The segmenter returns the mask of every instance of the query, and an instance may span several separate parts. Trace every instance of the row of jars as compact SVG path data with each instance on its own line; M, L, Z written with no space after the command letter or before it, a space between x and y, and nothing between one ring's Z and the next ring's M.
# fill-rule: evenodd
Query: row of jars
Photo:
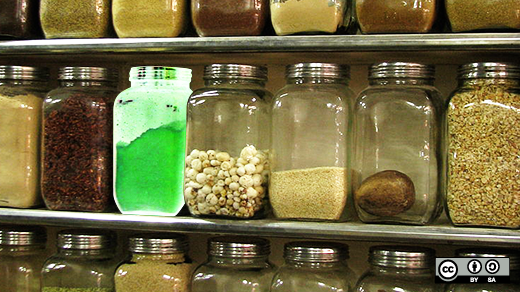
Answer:
M225 0L218 1L206 0L161 0L146 3L136 0L79 0L75 1L45 0L11 0L0 3L0 35L22 38L33 38L39 35L42 28L46 38L90 38L111 37L116 32L120 38L137 37L175 37L185 33L190 15L198 36L249 36L262 34L269 17L277 35L300 34L333 33L339 31L352 30L358 22L362 33L424 33L432 31L438 25L437 32L444 26L441 8L445 5L452 31L496 30L520 30L520 4L514 0L495 1L491 0L407 0L396 2L392 0Z
M348 246L337 243L302 241L286 243L284 249L284 263L279 269L269 262L270 246L268 240L256 238L216 237L208 240L208 258L206 262L197 266L188 256L188 242L185 236L176 234L143 234L131 236L128 241L129 255L122 261L116 250L114 233L89 230L63 230L57 236L57 253L45 259L45 234L41 229L23 228L8 229L0 227L0 286L3 292L32 292L41 291L82 292L93 291L112 292L170 291L187 292L236 292L351 291L392 291L415 292L419 291L476 292L485 291L510 292L519 290L520 255L517 251L483 248L457 250L456 257L509 257L510 284L451 284L446 286L435 283L434 272L435 253L432 249L420 247L383 245L371 247L368 255L369 269L359 278L348 266Z

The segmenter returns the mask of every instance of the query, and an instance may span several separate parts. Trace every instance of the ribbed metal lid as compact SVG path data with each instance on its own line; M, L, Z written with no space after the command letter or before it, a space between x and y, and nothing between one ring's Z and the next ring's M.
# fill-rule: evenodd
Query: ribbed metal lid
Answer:
M91 230L63 230L58 235L57 244L58 248L65 249L85 250L100 249L108 249L116 247L116 237L114 233L105 231Z
M113 69L100 67L63 67L59 69L59 80L80 80L103 81L117 81L117 71Z
M286 78L320 78L349 79L350 77L350 68L348 65L344 65L331 63L297 63L299 64L288 65L286 68Z
M33 80L40 81L45 80L49 78L49 72L48 68L39 67L21 66L7 66L3 65L5 66L0 66L0 79L7 80Z
M14 226L0 226L0 246L40 246L44 247L46 244L46 232L44 228L36 227Z
M506 63L484 62L479 63L473 63L465 64L459 67L458 72L458 78L461 79L486 78L495 78L520 79L520 64L514 63Z
M382 78L416 78L433 79L435 75L435 67L431 65L419 64L420 63L397 62L381 62L383 63L374 64L370 66L369 71L369 78L373 79Z
M515 250L506 249L490 248L466 248L464 249L460 249L456 250L456 256L461 257L495 257L499 258L504 257L510 257L510 270L520 270L520 252Z
M336 262L348 259L348 246L343 244L336 243L316 242L290 242L285 245L284 254L284 258L287 260L307 262Z
M209 255L223 257L249 258L260 257L269 255L270 251L270 245L268 240L257 238L231 237L217 237L209 240L208 245L208 251Z
M173 67L155 66L141 66L137 67L132 67L130 71L130 81L139 80L168 80L183 79L187 79L191 80L192 74L192 70L188 68Z
M188 241L186 236L179 234L139 234L141 235L136 235L129 238L129 249L131 252L138 253L167 254L176 253L184 253L188 251Z
M205 66L204 73L204 80L213 79L233 79L237 78L244 79L250 79L263 81L267 81L267 68L262 66L247 65L237 64L214 64Z
M369 263L372 265L396 268L423 269L431 268L434 262L435 251L432 249L419 247L397 246L374 246L370 248L369 255Z

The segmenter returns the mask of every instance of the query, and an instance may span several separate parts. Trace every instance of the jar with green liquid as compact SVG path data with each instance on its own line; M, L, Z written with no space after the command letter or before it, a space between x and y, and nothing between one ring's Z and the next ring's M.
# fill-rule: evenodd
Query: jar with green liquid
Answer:
M120 211L124 214L163 215L176 215L184 205L183 191L184 161L186 134L186 108L188 99L192 91L189 86L191 79L191 70L186 68L164 67L133 67L130 72L131 87L123 92L117 97L114 107L114 192L115 200Z

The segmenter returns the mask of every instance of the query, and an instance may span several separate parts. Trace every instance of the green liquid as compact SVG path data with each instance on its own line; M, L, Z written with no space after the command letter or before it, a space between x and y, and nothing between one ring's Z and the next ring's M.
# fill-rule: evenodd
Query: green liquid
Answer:
M147 131L128 145L117 145L116 187L116 196L118 205L122 213L161 215L159 214L175 215L180 211L184 204L183 192L185 147L186 131L185 123L172 123L156 129L151 129Z

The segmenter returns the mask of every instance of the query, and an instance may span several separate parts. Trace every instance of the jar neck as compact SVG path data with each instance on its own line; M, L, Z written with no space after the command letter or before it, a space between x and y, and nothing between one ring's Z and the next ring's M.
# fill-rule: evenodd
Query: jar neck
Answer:
M430 269L422 269L400 268L390 267L376 266L372 266L371 265L370 270L373 274L383 276L391 276L396 275L394 276L413 275L423 275L427 276L432 274L432 270Z
M346 79L335 78L319 77L299 77L297 78L288 78L286 82L286 83L290 85L309 84L335 84L348 86L350 80Z
M81 250L75 249L58 249L58 254L62 256L71 257L78 257L99 258L109 258L113 256L115 251L111 249L85 249Z
M268 257L266 256L250 258L245 257L231 257L211 256L212 255L208 256L208 264L218 266L232 266L236 265L249 266L260 266L265 265L266 262L268 262Z
M163 254L141 253L132 253L131 260L133 262L147 262L151 261L156 262L181 263L186 261L185 254L183 253L173 253Z
M0 246L0 253L15 253L19 255L30 255L42 252L45 250L45 246Z
M494 86L515 87L520 87L520 80L504 78L473 78L471 79L459 79L458 84L459 82L459 87L468 87L485 86L496 85Z
M285 261L285 265L295 268L306 269L339 269L345 267L345 263L341 261L327 262L315 262L297 261L286 259Z
M130 80L131 82L131 87L155 87L162 88L160 87L171 88L179 88L177 87L185 88L189 88L190 84L190 80L184 80L180 79L182 80Z
M430 78L431 79L425 78L370 78L369 80L369 84L372 85L384 86L387 85L424 85L433 86L434 84L434 80Z
M238 87L253 88L264 88L265 86L265 81L261 80L254 79L234 78L213 78L209 79L205 79L204 81L204 85L206 86L219 87L235 87L240 86Z
M27 86L32 87L30 86L39 87L46 85L47 82L46 81L26 80L0 80L0 86Z
M63 80L61 81L60 82L60 86L65 87L105 87L114 88L116 87L114 83L109 81L101 81L81 80Z

